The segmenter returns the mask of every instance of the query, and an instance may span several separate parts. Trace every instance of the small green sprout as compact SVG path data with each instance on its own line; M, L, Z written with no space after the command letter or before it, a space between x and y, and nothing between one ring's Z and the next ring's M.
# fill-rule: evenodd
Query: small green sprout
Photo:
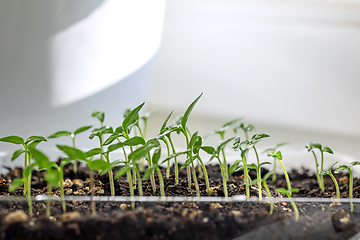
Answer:
M237 118L224 124L220 129L211 131L211 132L204 136L204 139L207 139L206 138L219 133L221 141L225 141L225 133L230 127L238 122L244 118ZM223 163L224 168L225 172L226 180L228 180L230 174L229 173L228 165L227 163L224 149L222 149Z
M44 177L44 178L47 183L48 195L49 197L52 193L52 188L58 186L60 178L60 177L56 163L50 161L48 157L40 151L36 149L32 148L34 149L30 149L31 154L35 161L37 166L38 166L39 170L44 170L46 171ZM50 198L47 202L46 211L46 216L50 218L51 212L51 201Z
M333 152L329 147L325 146L323 147L321 144L317 143L310 143L306 146L305 147L307 148L308 152L312 152L315 160L316 167L316 171L318 183L320 188L323 193L324 191L324 186L323 175L321 175L318 173L325 170L323 168L323 163L324 159L323 154L325 152L332 154L333 154ZM316 154L315 155L314 149L318 148L321 154L321 167L319 172L319 167L319 166Z
M329 175L333 181L335 185L336 191L336 195L339 200L340 198L340 192L338 183L336 179L332 173L332 169L338 162L338 161L331 165L331 166L328 171L322 171L321 170L320 175Z
M250 191L249 176L247 160L247 153L249 150L250 149L245 146L248 144L248 140L246 140L242 142L241 141L240 137L235 137L233 143L233 149L236 151L240 151L241 159L242 160L236 160L232 166L231 165L230 169L237 168L239 163L242 162L244 167L244 182L246 190L246 195L249 199L250 195ZM242 169L238 169L237 171L241 170Z
M24 163L24 169L31 165L31 158L32 158L31 154L29 150L35 148L40 142L47 141L46 137L40 136L31 136L25 141L22 137L13 135L9 136L0 138L0 141L5 142L12 143L17 145L21 145L24 147L21 149L19 149L14 152L11 158L11 161L13 161L23 153L25 154ZM26 195L31 195L30 191L31 187L31 170L27 178L23 178L24 180L24 189L23 194ZM29 191L29 194L26 193Z
M299 212L297 207L291 196L292 193L296 193L300 191L299 190L295 188L291 188L287 190L283 188L280 188L276 189L276 191L282 194L285 194L289 199L292 205L295 212L295 221L297 222L299 219Z
M289 142L283 142L285 143L280 143L275 146L274 148L270 148L263 151L262 153L272 152L273 151L275 152L278 148L287 144L289 144ZM276 167L277 159L275 158L274 157L273 168L272 182L275 182L276 180Z
M291 189L292 189L291 186L290 180L284 165L283 166L282 159L283 159L282 155L280 151L274 152L276 151L270 151L272 152L268 152L267 155L272 157L278 160L278 161L281 165L286 179L288 190ZM289 193L291 196L291 191Z
M249 132L254 131L255 131L255 127L251 124L239 123L241 124L233 129L235 134L236 132L237 134L237 129L242 129L244 132L246 141L247 140L249 140Z
M158 164L161 154L161 150L160 148L156 148L154 151L152 158L152 166L147 169L144 174L143 179L147 179L151 174L154 170L158 173L159 180L160 182L160 186L161 196L164 197L165 197L164 184L163 178L159 167Z
M72 145L74 149L75 147L75 139L76 135L85 131L91 128L93 126L84 126L77 129L73 132L67 131L65 130L59 131L47 137L50 138L57 138L63 136L70 136L70 137L72 140ZM73 170L75 174L77 171L77 164L75 160L73 164Z
M356 161L352 161L349 165L341 165L333 172L337 173L341 171L346 170L349 172L349 192L350 204L351 212L353 212L353 204L352 200L353 196L353 176L352 172L351 167L358 165L360 165L360 162Z
M261 181L270 200L270 210L269 212L271 216L273 212L273 208L274 202L273 204L271 193L267 185L266 181L269 177L272 174L273 170L265 174L263 178L261 179L256 179L251 182L251 185L258 183L260 181Z

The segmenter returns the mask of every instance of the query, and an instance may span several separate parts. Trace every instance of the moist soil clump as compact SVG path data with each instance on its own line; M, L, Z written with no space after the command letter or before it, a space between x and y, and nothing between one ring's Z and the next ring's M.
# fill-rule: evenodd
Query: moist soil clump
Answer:
M51 206L51 217L45 217L46 203L41 201L33 201L34 214L32 218L26 218L28 207L26 201L0 201L0 240L21 239L67 239L72 240L131 239L176 239L212 240L243 239L348 239L360 231L360 209L359 204L354 204L354 212L350 214L350 207L348 203L336 204L313 202L309 198L309 202L296 203L300 213L300 219L296 222L294 218L294 213L290 203L279 201L274 203L274 213L269 215L270 206L269 202L251 202L247 201L231 202L141 202L118 202L108 201L96 202L96 215L91 212L91 203L87 201L66 201L66 207L67 213L63 212L60 201L54 201ZM294 193L292 197L314 198L312 197L330 198L336 195L332 180L328 176L324 176L325 186L325 192L321 192L317 183L315 176L303 169L293 171L289 174L292 182L292 186L299 189L299 193ZM79 166L77 174L73 173L73 168L71 163L64 168L64 189L66 196L90 196L91 190L88 168ZM175 185L175 175L164 178L165 196L179 196L196 197L196 191L194 186L190 189L186 180L186 170L181 170L179 183ZM22 187L10 194L8 189L12 180L22 176L22 168L10 169L8 173L0 176L0 200L8 196L24 196ZM211 196L224 196L220 167L208 165L207 170L209 175ZM229 196L245 195L245 188L241 170L230 176L228 183L228 192ZM95 184L94 189L95 195L104 196L110 196L110 185L108 175L101 176L95 173ZM42 171L34 171L32 177L32 195L40 195L48 192ZM115 181L115 196L129 196L129 186L124 176ZM273 197L285 197L275 191L276 188L286 188L286 182L284 176L278 176L274 183L269 180L267 183ZM143 181L143 196L160 196L159 179L155 177L157 188L154 195L150 180ZM348 175L342 174L337 174L342 199L348 197ZM201 176L198 178L201 196L208 196L205 181ZM354 198L360 198L360 179L354 178ZM25 211L26 215L10 221L9 213ZM258 189L253 185L250 192L252 197L258 197ZM60 197L60 189L54 189L53 194ZM250 171L250 178L255 179L256 175L255 171ZM262 169L263 176L267 173L267 169ZM135 189L135 195L138 195L138 189ZM264 190L263 196L268 197Z

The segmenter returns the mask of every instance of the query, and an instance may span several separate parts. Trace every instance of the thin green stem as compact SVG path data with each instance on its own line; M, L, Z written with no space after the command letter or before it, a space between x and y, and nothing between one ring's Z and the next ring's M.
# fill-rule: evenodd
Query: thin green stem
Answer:
M136 172L138 181L138 186L139 196L143 196L142 181L140 174L140 173L136 167L135 168Z
M166 173L166 177L169 178L170 176L170 160L168 160L167 165ZM168 156L170 156L170 150L169 145L165 138L163 138L165 144L167 149Z
M32 217L33 213L32 201L31 198L31 187L29 183L25 184L27 185L23 185L26 186L27 190L27 198L29 211L28 213L29 217Z
M274 202L273 204L271 193L266 183L266 180L263 180L263 184L266 192L270 200L270 210L269 212L271 216L273 212L273 208Z
M276 167L277 159L274 159L274 163L273 166L274 164L272 177L272 182L275 182L276 180Z
M113 174L112 169L109 169L109 176L110 186L111 196L115 196L114 183ZM109 165L110 163L110 162L108 154L105 154L105 157L108 163Z
M134 191L132 179L131 173L130 169L127 174L128 174L129 184L130 192L130 196L133 197L134 195ZM131 204L131 205L134 210L135 206L135 202L132 201Z
M324 191L324 184L323 175L320 175L321 183L321 189L323 193ZM319 171L323 171L323 152L321 149L321 170Z
M340 197L340 193L339 186L336 179L331 172L331 170L330 168L329 174L333 181L335 185L337 198L339 199Z
M27 186L28 178L26 178L23 174L24 182L24 186L23 195L26 196L27 194ZM27 167L27 162L28 154L29 153L25 152L25 156L24 167L24 171Z
M63 168L61 165L59 169L60 181L60 191L62 203L63 212L66 212L66 206L64 198L64 194L63 179Z
M164 197L165 197L164 187L164 183L162 175L160 170L158 166L155 167L158 174L160 185L161 196Z
M157 193L156 192L156 186L154 173L153 171L150 175L150 179L153 191L153 194ZM152 165L151 160L151 156L149 152L148 155L148 167L151 167Z
M75 159L73 162L73 170L76 175L77 172L77 163ZM75 148L75 137L76 136L72 137L72 140L73 148Z
M92 170L90 168L90 181L91 195L90 197L91 201L91 205L92 215L94 216L96 213L95 203L93 199L94 197L95 184L94 183L94 174Z
M246 157L244 157L244 182L246 190L246 195L248 199L250 196L249 181L249 177L247 165Z
M262 191L261 184L262 186L260 179L261 181L261 170L259 166L260 164L260 162L257 150L256 149L254 145L253 148L256 155L257 161L257 170L256 168L257 176L258 181L259 179L258 184L259 196L259 200L262 200Z
M314 151L312 151L315 161L316 165L316 175L318 183L319 186L322 192L324 192L324 188L321 182L321 180L319 172L319 165L317 159L317 157Z
M179 173L178 166L177 157L174 157L174 161L175 175L175 184L178 184L179 182ZM167 135L167 137L169 140L172 150L173 154L175 154L176 153L174 145L170 136L170 135L171 134Z
M278 160L282 167L286 180L288 188L288 190L291 190L291 185L289 177L285 168L281 160L278 159ZM291 192L288 194L291 195Z
M350 206L351 212L355 211L354 210L353 201L352 203L353 193L353 176L352 172L350 168L348 168L349 174L349 190Z
M228 197L227 184L225 176L224 169L223 165L220 159L220 158L217 157L218 159L221 170L223 181L224 190L224 194L226 198Z
M208 196L212 195L211 194L210 191L210 187L209 180L206 168L204 164L199 155L198 156L199 164L200 164L204 173L206 185Z
M287 196L289 199L291 203L295 213L295 221L297 222L299 219L299 212L297 207L294 201L292 200L291 196L292 195L288 193Z
M50 217L51 213L51 201L49 198L47 201L46 212L46 216L49 217ZM50 185L48 185L48 196L50 197L52 194L52 186Z
M222 149L221 152L222 152L223 160L223 166L224 168L226 181L228 181L229 177L228 170L228 165L227 163L224 149ZM220 132L221 140L224 141L224 132Z

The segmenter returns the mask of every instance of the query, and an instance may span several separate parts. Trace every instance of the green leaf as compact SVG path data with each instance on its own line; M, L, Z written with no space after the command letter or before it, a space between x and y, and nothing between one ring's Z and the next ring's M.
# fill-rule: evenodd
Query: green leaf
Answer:
M106 161L98 159L99 160L87 161L87 163L88 167L92 170L97 170L106 171L108 169L109 165Z
M334 170L335 173L339 173L341 171L345 170L349 170L349 167L345 165L341 165Z
M248 164L247 167L249 169L257 169L257 168L256 164L252 163L253 164Z
M330 172L334 166L335 165L339 162L337 161L334 163L333 163L329 169Z
M18 136L12 135L13 136L9 136L1 138L0 137L0 141L5 142L16 144L23 144L25 143L23 138L22 138Z
M171 159L183 154L188 154L189 150L185 150L187 151L177 152L165 158L166 159L161 162L163 163Z
M63 158L61 161L60 166L63 167L71 163L73 160L68 158Z
M11 158L11 161L13 161L23 153L25 152L25 149L19 149L17 150L13 153L13 154Z
M197 136L197 137L194 144L193 148L193 152L194 154L198 154L200 149L201 149L202 144L202 140L203 141L201 136Z
M144 102L138 106L128 113L126 117L125 118L122 123L122 127L124 131L127 131L128 127L132 124L133 124L134 120L138 117L138 114L142 107L144 106L145 102Z
M272 170L268 172L264 175L263 180L264 181L265 181L273 174L273 170Z
M325 146L324 147L322 150L324 152L330 153L331 154L335 154L333 152L329 147Z
M253 135L253 136L251 140L253 142L257 142L262 139L265 138L270 137L270 135L266 134L257 134Z
M282 188L277 188L279 189L275 189L276 191L282 194L288 194L288 191L286 189Z
M192 149L198 135L198 134L197 130L191 137L188 147L190 149Z
M150 150L156 147L159 147L160 145L159 141L155 139L153 139L146 143L145 145L138 148L136 150L129 154L128 158L135 161L140 159L146 155L147 155Z
M263 162L259 164L259 168L264 165L271 165L271 163L269 162Z
M25 143L27 144L28 143L32 141L43 141L47 142L47 139L45 137L41 136L30 136Z
M24 181L22 178L15 178L12 182L8 190L11 193L15 191L17 189L23 185Z
M154 165L157 165L161 155L161 150L162 149L159 148L155 149L155 150L153 154L152 161Z
M88 125L90 126L84 126L79 128L74 131L74 135L76 135L85 131L86 131L92 127L92 125Z
M299 191L299 189L295 188L291 188L290 191L292 193L298 193Z
M132 146L141 145L145 145L145 139L139 136L135 136L127 140L123 143L125 147L126 146Z
M162 134L166 129L167 123L173 113L173 111L170 112L170 113L166 118L162 125L160 130L160 134Z
M207 153L210 154L214 154L215 150L213 147L209 146L202 146L201 149Z
M75 148L63 145L56 145L58 148L66 154L68 155L69 159L76 160L86 160L86 154L80 150Z
M323 175L330 175L329 171L320 171L320 173L318 174Z
M235 139L235 137L233 137L228 139L224 141L222 141L220 142L215 150L215 153L220 153L221 150L224 149L224 148L227 144Z
M155 166L152 166L148 168L145 172L143 176L143 180L147 179L155 169Z
M236 123L237 122L243 119L243 117L239 118L237 118L224 124L222 127L224 128L225 127L229 127Z
M91 116L97 118L98 118L98 119L102 124L104 121L105 116L104 112L102 112L98 110L97 110L93 112Z
M60 180L59 173L56 169L52 168L48 168L45 173L44 178L48 184L48 185L57 186L59 182L59 181Z
M126 165L124 166L120 169L119 169L115 175L115 179L116 179L122 176L132 169L133 167L129 165Z
M239 165L241 160L236 160L229 168L229 175L230 175L238 168L238 164Z
M29 149L29 150L32 156L39 167L41 169L45 169L49 167L50 162L48 157L44 154L38 150L34 148Z
M63 136L70 136L71 134L71 132L67 131L63 130L65 131L60 131L56 132L53 134L47 137L50 138L57 138Z
M190 115L190 114L192 111L194 107L200 98L203 94L202 92L189 106L185 112L181 120L181 123L180 123L184 130L185 128L186 130L186 124Z
M24 177L28 177L32 172L34 168L35 168L37 164L35 163L32 164L26 167L23 173Z
M120 136L120 134L115 132L109 137L109 138L104 141L103 145L105 146L110 144Z
M91 157L97 155L102 153L100 152L102 152L100 148L94 148L90 150L85 153L86 157Z
M262 182L262 179L255 179L251 181L250 185L253 185L259 183L257 182Z
M124 143L123 142L120 142L113 144L108 147L107 152L108 153L109 153L118 149L124 146Z
M43 141L37 140L35 141L34 141L28 144L28 149L32 148L36 148L39 143Z
M354 161L350 163L350 167L357 165L360 165L360 162L358 161Z
M310 147L319 149L321 152L322 148L322 145L318 143L310 143Z
M189 157L181 167L181 169L182 169L190 165L192 161Z
M274 152L268 152L267 154L268 156L272 156L272 157L277 159L278 160L282 160L283 158L281 152L282 151L276 151L278 152L272 151Z

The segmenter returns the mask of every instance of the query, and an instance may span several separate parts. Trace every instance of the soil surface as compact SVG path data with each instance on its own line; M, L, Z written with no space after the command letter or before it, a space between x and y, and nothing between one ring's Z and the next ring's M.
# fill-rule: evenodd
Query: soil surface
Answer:
M51 206L51 217L46 217L46 202L33 202L34 213L32 218L27 219L28 206L26 201L0 201L0 236L0 240L15 239L74 239L78 240L125 239L174 239L213 240L246 239L348 239L360 231L360 204L354 204L354 212L350 213L350 204L343 203L339 205L335 204L310 202L302 203L296 203L300 213L299 221L295 221L294 210L289 202L275 202L273 215L269 214L270 206L269 202L150 202L146 203L136 202L134 210L130 202L96 202L96 215L92 214L89 201L66 201L66 214L62 209L61 202L53 202ZM299 188L299 193L294 193L292 197L321 198L330 198L335 196L335 188L331 179L325 175L325 192L320 191L315 176L309 174L305 169L289 172L293 188ZM66 196L89 196L91 191L88 168L80 167L75 175L71 164L64 168L64 184ZM175 184L175 178L173 173L169 178L164 177L165 191L165 196L196 196L195 186L189 189L185 170L181 170L179 184ZM22 169L9 169L9 173L0 177L0 200L5 196L24 196L22 187L10 194L8 188L13 179L22 176ZM219 166L207 166L212 196L224 196L221 174ZM241 172L235 172L227 181L229 196L245 195L245 189ZM95 183L94 190L96 195L110 196L109 180L108 175L100 176L95 172ZM32 177L32 195L38 195L47 193L46 183L43 178L44 173L34 171ZM129 186L125 177L115 180L115 196L129 196ZM274 191L278 188L287 188L284 176L278 176L274 183L269 178L267 183L271 191L273 197L285 197ZM335 174L340 186L341 198L348 198L348 175ZM156 175L157 193L153 194L150 180L143 180L143 196L160 196L159 182ZM207 196L206 185L203 177L198 178L201 196ZM354 198L360 198L360 179L354 179ZM16 210L22 210L27 213L11 219L9 213L20 212ZM251 189L251 196L258 197L258 190L255 185ZM60 189L54 189L53 194L60 196ZM256 172L251 172L251 178L256 179ZM266 174L267 170L262 168L262 175ZM267 193L263 190L263 196L267 197ZM163 176L167 176L163 168ZM136 196L139 190L135 189Z

